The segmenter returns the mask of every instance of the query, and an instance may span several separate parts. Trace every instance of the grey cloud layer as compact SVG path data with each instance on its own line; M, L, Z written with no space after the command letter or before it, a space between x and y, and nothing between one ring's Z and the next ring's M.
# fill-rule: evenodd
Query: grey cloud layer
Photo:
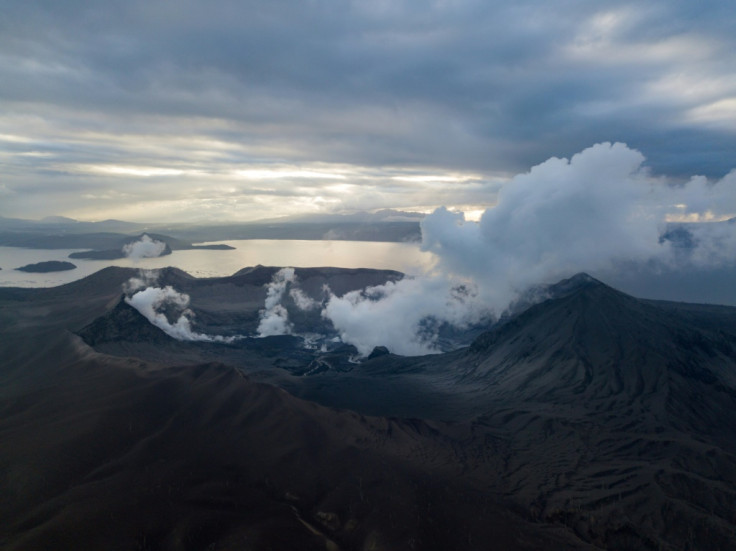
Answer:
M124 188L139 202L156 195L167 201L176 196L171 174L155 175L145 180L78 171L80 165L130 165L182 171L186 189L208 188L221 172L270 163L341 163L362 169L415 168L437 171L465 170L489 181L523 171L553 156L568 156L600 141L622 141L645 152L654 171L683 176L697 173L720 179L734 165L729 153L736 149L736 40L733 36L734 11L731 2L591 2L564 0L549 2L340 2L336 1L214 2L46 2L6 1L0 21L0 71L1 133L28 140L2 143L6 193L15 208L31 210L34 199L23 194L48 193L63 206L65 186L81 186L91 198ZM381 206L407 206L415 198L404 195L390 203L396 182L379 174L368 184L388 195ZM320 195L332 182L315 178L303 183L308 190L285 186L296 200L309 194ZM242 191L244 197L255 195L278 186L248 184ZM458 203L476 199L459 189ZM441 203L428 188L429 203ZM222 197L216 187L209 198Z

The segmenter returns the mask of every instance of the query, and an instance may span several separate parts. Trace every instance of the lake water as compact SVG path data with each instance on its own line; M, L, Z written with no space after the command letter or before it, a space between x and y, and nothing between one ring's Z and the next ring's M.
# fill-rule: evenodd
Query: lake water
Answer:
M67 255L81 249L28 249L12 247L0 247L0 286L39 287L56 286L83 278L108 266L118 266L151 269L172 266L179 268L196 277L214 277L231 275L243 268L260 264L269 266L369 268L398 270L410 274L416 274L432 266L435 260L434 254L420 251L418 244L353 241L261 240L235 240L216 243L234 246L236 250L190 250L176 251L164 257L135 260L131 259L101 260L69 259ZM14 269L33 263L50 260L69 261L78 266L74 270L50 273L25 273Z

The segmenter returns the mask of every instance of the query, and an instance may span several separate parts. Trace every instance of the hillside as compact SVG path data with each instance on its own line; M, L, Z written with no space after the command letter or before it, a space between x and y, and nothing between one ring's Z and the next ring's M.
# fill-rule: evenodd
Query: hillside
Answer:
M123 286L137 272L113 267L69 285L50 289L0 289L0 323L2 327L0 386L0 544L7 549L55 548L232 549L487 549L490 541L500 549L733 549L736 545L736 309L638 300L583 274L546 289L547 299L489 329L469 347L446 354L407 358L381 350L359 363L350 360L351 350L338 346L326 351L306 347L298 336L241 339L232 343L178 342L150 323L120 297ZM257 315L277 268L254 267L227 278L196 279L178 270L162 270L156 282L190 294L198 330L225 331ZM304 292L316 300L325 282L342 292L400 276L391 272L327 269L296 270ZM304 326L312 323L307 315L297 321Z

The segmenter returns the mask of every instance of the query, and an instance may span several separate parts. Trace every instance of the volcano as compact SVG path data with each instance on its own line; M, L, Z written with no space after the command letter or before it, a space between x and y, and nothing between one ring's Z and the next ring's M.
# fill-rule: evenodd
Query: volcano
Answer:
M708 324L701 319L708 307L688 307L639 300L617 291L582 273L558 285L556 292L562 296L537 305L476 340L459 368L469 379L494 386L494 399L575 404L588 411L607 412L637 404L670 420L690 418L692 430L701 430L730 423L732 417L723 418L722 412L704 419L698 419L714 402L733 400L731 389L736 381L736 338L734 309L711 307L713 317L731 318L730 323Z
M433 356L400 357L383 348L359 363L348 361L349 349L309 350L297 336L239 344L178 341L161 332L121 298L121 288L134 271L110 268L73 284L51 289L0 289L0 473L0 545L5 549L57 548L154 549L489 549L735 549L736 537L736 308L636 300L583 273L544 289L545 299L489 328L468 347ZM198 280L176 270L163 271L159 281L189 293L202 328L221 329L253 319L275 269L256 267L227 278ZM299 274L305 289L316 296L325 281L348 290L401 275L317 268Z
M554 287L556 298L542 302L478 338L468 350L445 366L487 411L480 419L508 439L513 466L507 470L509 490L518 497L525 495L528 506L538 505L543 518L566 517L586 539L606 548L658 548L663 540L687 542L683 548L701 548L692 541L708 541L729 549L735 543L727 534L733 521L736 477L736 308L643 301L623 294L583 273ZM619 519L621 526L601 528L601 519Z

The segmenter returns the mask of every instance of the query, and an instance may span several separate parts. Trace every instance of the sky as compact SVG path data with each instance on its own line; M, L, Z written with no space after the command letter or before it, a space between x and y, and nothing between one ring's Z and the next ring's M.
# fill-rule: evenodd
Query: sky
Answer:
M286 0L252 1L134 0L97 2L44 0L4 0L0 14L0 216L28 218L63 215L85 220L115 218L136 221L245 221L303 213L328 213L387 208L429 212L440 206L473 214L494 206L503 187L553 158L569 159L597 144L619 142L642 155L641 169L675 187L701 175L708 182L725 181L736 164L736 12L732 0L681 1L486 0L388 1Z

